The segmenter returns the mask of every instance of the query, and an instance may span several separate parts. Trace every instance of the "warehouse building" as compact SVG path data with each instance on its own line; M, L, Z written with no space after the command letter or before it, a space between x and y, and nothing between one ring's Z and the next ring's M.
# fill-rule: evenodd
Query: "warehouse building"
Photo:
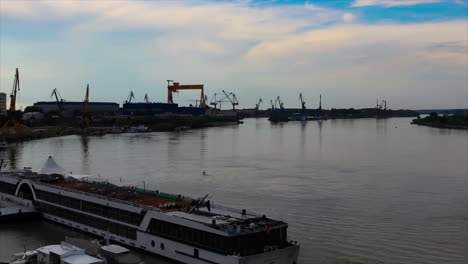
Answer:
M44 112L49 112L63 110L70 111L74 111L83 112L84 102L71 102L67 101L61 102L49 101L51 102L38 102L33 105L39 108ZM111 102L89 102L88 106L89 112L119 112L119 104Z

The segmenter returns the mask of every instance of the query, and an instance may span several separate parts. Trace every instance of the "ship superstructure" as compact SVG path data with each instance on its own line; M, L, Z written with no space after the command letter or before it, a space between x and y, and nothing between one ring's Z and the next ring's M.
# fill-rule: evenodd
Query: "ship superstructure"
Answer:
M106 182L101 182L78 179L57 174L40 174L27 170L13 172L0 172L0 191L3 196L13 196L32 201L41 214L46 219L84 231L98 236L107 237L114 241L166 257L184 263L196 264L201 263L237 264L242 263L296 264L300 246L295 242L288 240L287 233L288 226L285 222L252 213L244 209L238 210L215 205L205 197L196 199L178 194L172 194L129 186L119 186Z

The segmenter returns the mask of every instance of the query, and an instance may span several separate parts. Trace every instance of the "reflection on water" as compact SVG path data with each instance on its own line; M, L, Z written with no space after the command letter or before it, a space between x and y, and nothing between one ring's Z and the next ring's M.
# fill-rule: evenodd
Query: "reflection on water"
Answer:
M80 139L82 154L83 161L81 163L82 165L81 170L84 174L88 175L92 173L90 170L89 165L89 157L89 137L85 135L83 136L81 136Z
M302 244L301 263L468 263L466 222L468 218L468 152L468 131L449 130L410 125L410 118L392 119L330 120L273 124L264 119L247 119L243 125L192 130L188 131L79 137L75 136L38 140L17 144L0 153L0 158L8 160L11 168L29 166L39 169L50 154L65 168L78 174L100 174L102 179L118 184L133 185L170 192L199 196L210 194L216 202L261 212L289 222L289 236ZM22 250L25 240L32 247L47 243L56 243L70 231L52 224L40 222L34 232L24 224L0 225L0 257Z

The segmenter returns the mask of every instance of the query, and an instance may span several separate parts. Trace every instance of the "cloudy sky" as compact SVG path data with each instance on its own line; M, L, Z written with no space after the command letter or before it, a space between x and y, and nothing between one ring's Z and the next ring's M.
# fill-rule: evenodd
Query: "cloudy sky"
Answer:
M279 95L288 107L299 107L298 95L302 92L310 108L317 107L319 93L323 98L325 107L369 107L374 105L376 99L386 99L391 108L468 108L468 0L382 0L262 1L154 1L84 0L80 1L0 0L0 63L1 91L10 93L16 66L20 69L21 81L20 102L27 105L40 100L49 100L53 88L58 88L65 100L83 100L86 84L90 83L92 100L123 102L132 89L138 100L142 100L146 92L152 101L166 101L166 80L171 79L187 84L204 83L209 97L224 90L235 92L242 107L252 107L260 97L266 102ZM198 96L196 92L180 92L174 100L185 106Z

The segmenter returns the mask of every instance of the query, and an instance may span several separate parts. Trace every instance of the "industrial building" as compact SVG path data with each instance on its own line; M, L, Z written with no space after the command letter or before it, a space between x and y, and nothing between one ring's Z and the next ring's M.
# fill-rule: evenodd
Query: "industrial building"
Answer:
M170 103L154 103L139 102L135 103L124 103L123 106L123 113L126 115L136 115L157 114L176 114L178 110L178 104Z
M62 111L60 110L72 111L76 111L83 112L84 108L84 102L79 102L65 101L61 102L49 101L38 102L34 103L34 106L40 108L43 112ZM111 102L89 102L88 107L88 112L115 112L119 111L119 104Z
M6 93L0 92L0 112L1 114L5 114L6 113L6 109L8 108L6 108L7 102Z
M175 103L123 103L123 114L128 115L144 115L167 114L171 114L190 115L197 116L205 114L205 108L195 107L180 107Z

